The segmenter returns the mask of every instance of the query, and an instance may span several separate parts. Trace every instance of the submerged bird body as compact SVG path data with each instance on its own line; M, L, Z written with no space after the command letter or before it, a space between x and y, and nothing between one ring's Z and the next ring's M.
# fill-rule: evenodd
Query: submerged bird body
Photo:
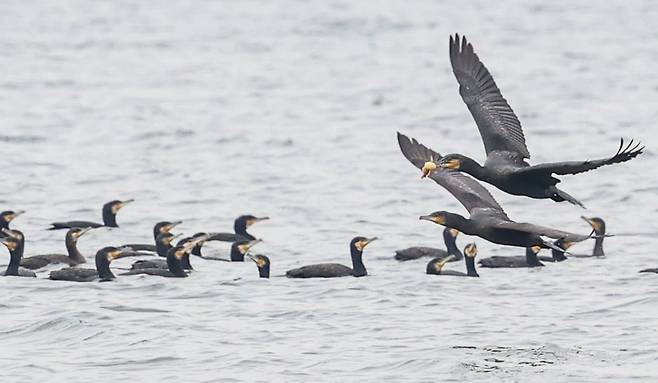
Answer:
M464 258L467 272L465 273L453 270L444 270L443 267L449 260L448 258L455 257L451 255L447 258L439 258L431 260L428 264L426 270L426 274L466 277L479 277L475 264L475 258L477 254L477 248L474 242L465 247L464 252Z
M367 271L363 263L362 257L363 249L376 238L355 237L350 243L350 250L352 262L352 268L340 264L330 263L305 266L287 271L285 275L289 278L328 278L352 276L357 277L367 276Z
M62 254L48 254L32 256L22 259L21 266L32 270L41 268L51 264L56 264L63 263L72 266L87 262L86 259L82 255L77 248L77 242L79 238L90 230L92 228L71 228L67 233L65 237L65 244L67 249L68 255Z
M490 268L525 268L540 267L544 266L537 257L537 253L540 251L540 247L536 246L526 248L526 256L494 256L482 259L478 262L481 267Z
M443 232L443 237L447 250L439 249L428 247L412 247L396 251L394 257L396 260L403 261L414 260L423 257L444 258L450 255L456 256L451 261L457 261L462 259L463 257L456 244L456 238L459 233L457 229L445 228Z
M34 272L21 268L20 264L24 249L24 237L22 233L16 230L11 230L11 232L15 232L20 234L20 237L10 235L8 229L2 229L6 236L1 240L2 244L6 246L10 253L10 261L5 271L0 273L1 276L35 277L37 276Z
M470 215L468 219L460 215L444 211L438 211L419 218L456 229L465 234L478 236L496 244L515 246L527 248L534 246L556 249L552 243L543 239L542 236L558 239L563 238L572 242L579 242L591 237L587 235L581 235L528 223L519 223L511 220L490 193L477 181L462 173L446 170L437 166L433 159L440 158L439 154L419 143L415 139L411 140L398 132L398 143L403 154L413 165L422 170L423 176L427 176L451 193L466 209Z
M525 159L530 157L521 125L517 117L503 96L489 72L474 52L472 45L464 38L460 39L458 35L450 38L449 54L453 72L459 84L459 93L474 118L483 142L487 156L483 166L467 156L459 154L449 154L441 158L437 165L448 170L465 172L482 181L489 183L510 194L542 199L549 198L557 202L567 201L583 207L581 202L555 186L561 181L552 175L577 174L595 169L599 167L628 161L642 153L644 147L640 148L640 144L633 145L633 141L625 145L623 139L615 155L611 157L597 160L546 163L535 165L528 164Z
M116 219L116 215L121 208L125 206L125 205L134 201L132 198L128 200L122 201L117 200L111 201L103 205L102 212L103 223L100 223L88 221L74 221L58 222L52 223L50 228L47 230L54 230L76 228L88 228L111 227L118 227Z

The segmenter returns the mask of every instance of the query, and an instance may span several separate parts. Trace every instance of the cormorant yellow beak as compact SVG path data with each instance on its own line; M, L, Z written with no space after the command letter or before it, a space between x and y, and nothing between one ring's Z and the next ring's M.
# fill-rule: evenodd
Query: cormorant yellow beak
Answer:
M119 202L112 206L112 213L115 214L123 207L126 205L135 201L134 199L127 199L127 200Z
M433 222L437 224L443 225L445 222L445 216L440 215L434 216L430 215L426 215L424 216L420 216L419 219L421 220L425 220Z
M109 261L129 255L133 255L134 253L134 249L128 246L125 246L112 251L108 252Z
M444 162L442 161L439 166L443 169L454 170L456 170L460 168L460 160L456 159L449 159Z
M246 221L246 226L249 227L258 222L271 219L267 216L263 217L260 217L252 219Z
M176 221L172 222L169 224L162 227L161 227L160 231L161 233L166 232L170 232L173 228L182 223L182 221L178 220L180 221Z
M424 178L428 177L431 173L433 171L437 169L437 164L432 161L427 161L423 166L421 170L421 179Z
M472 243L466 246L465 252L468 257L475 257L477 254L477 247L475 243Z
M438 272L440 272L446 263L456 258L454 255L450 255L442 259L434 264L435 270Z
M238 246L239 250L242 254L246 254L253 246L263 241L261 239L257 239Z
M17 217L25 213L25 211L23 210L18 210L20 211L16 211L12 214L11 214L4 216L4 220L8 223L15 219Z
M356 246L357 250L361 251L369 244L374 241L378 239L377 237L373 237L371 238L359 241L355 243L355 248Z
M540 252L541 248L540 246L534 245L536 246L532 246L531 249L534 254L538 254Z

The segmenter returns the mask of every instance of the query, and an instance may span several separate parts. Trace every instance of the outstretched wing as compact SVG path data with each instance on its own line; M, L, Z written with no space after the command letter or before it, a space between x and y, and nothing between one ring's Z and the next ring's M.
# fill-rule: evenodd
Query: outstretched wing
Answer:
M640 143L636 143L633 147L634 142L632 139L626 146L622 137L618 150L614 156L608 158L596 160L560 162L552 163L546 163L527 167L516 170L516 174L527 176L533 174L541 174L549 176L554 173L559 175L574 174L585 172L604 166L628 161L634 158L643 152L644 146L640 147Z
M495 224L495 228L520 231L556 239L563 239L572 242L579 242L591 238L591 234L587 235L582 235L546 227L529 223L519 223L511 221L500 221Z
M471 213L476 209L483 209L492 210L506 217L502 208L489 192L478 182L472 178L460 172L448 171L438 167L430 173L429 177L447 190ZM426 162L437 162L441 157L438 153L424 146L414 139L410 139L406 136L398 132L397 135L400 148L404 156L417 168L422 169Z
M465 37L460 38L457 33L454 37L450 37L449 53L453 71L460 86L459 90L462 97L477 124L487 155L493 151L503 151L516 153L522 158L530 158L521 125L517 117L501 93L490 73L474 52L472 45L468 43Z

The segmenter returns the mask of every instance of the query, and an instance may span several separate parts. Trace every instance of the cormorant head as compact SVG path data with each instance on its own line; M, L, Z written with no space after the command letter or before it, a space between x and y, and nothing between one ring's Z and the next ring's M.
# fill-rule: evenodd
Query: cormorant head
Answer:
M183 234L175 234L175 235L169 232L164 232L159 235L156 239L156 241L168 246L173 242L173 240L181 236Z
M260 221L269 220L269 217L256 217L252 215L242 215L235 220L234 225L234 229L235 233L240 234L246 233L247 228Z
M134 199L129 199L122 201L118 200L114 200L106 203L103 207L103 211L104 213L108 212L112 214L112 215L116 215L121 208L130 203L134 202Z
M365 247L372 242L378 239L377 237L368 238L360 236L356 236L358 237L353 238L350 243L350 248L353 249L357 250L358 252L362 252Z
M26 212L22 210L16 211L7 210L9 211L3 211L0 215L0 219L4 224L5 227L14 219L19 216Z
M456 258L453 254L443 258L436 258L431 260L428 264L426 268L426 273L429 274L440 274L443 267L446 263Z
M21 231L13 229L2 228L1 231L3 235L1 236L8 236L19 240L20 241L24 241L25 238L24 235Z
M590 225L594 231L597 235L601 235L605 234L606 228L606 226L604 220L598 217L589 218L582 216L581 218L590 224Z
M248 253L251 248L259 243L263 241L259 239L254 240L234 242L231 247L231 251L230 255L231 261L244 261L244 255Z
M174 227L182 223L182 221L175 221L171 222L167 221L162 221L155 224L154 229L154 234L158 235L166 232L170 232Z
M65 237L67 242L76 243L80 237L92 229L91 227L86 227L88 228L73 228L69 229Z
M269 278L270 272L270 261L268 257L263 255L257 255L245 254L254 262L255 262L259 270L259 274L261 278Z
M134 254L133 248L127 247L117 248L115 247L109 246L101 249L96 253L95 260L96 267L101 281L108 281L114 279L115 277L109 267L111 262L116 259L124 256L128 256Z
M477 253L477 247L475 243L469 243L464 249L464 255L470 258L472 258L476 257Z
M465 159L464 155L458 154L449 154L443 157L442 157L440 161L438 166L443 169L452 170L459 170L461 166Z
M445 211L437 211L428 215L424 215L419 217L420 220L425 220L433 222L440 225L445 225L447 221L449 213Z

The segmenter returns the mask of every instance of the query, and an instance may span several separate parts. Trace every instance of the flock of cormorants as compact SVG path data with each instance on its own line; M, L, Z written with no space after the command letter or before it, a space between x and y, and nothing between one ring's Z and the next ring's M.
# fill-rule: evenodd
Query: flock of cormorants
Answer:
M542 267L544 262L560 262L566 260L567 249L575 242L595 239L593 253L584 256L604 257L603 241L607 235L604 219L582 217L591 227L591 234L577 234L529 223L519 223L510 219L495 199L477 180L484 181L510 194L559 202L566 201L585 208L581 202L556 186L561 181L553 175L579 174L603 166L628 161L641 154L644 148L632 141L626 144L623 138L615 155L599 160L560 162L531 165L526 161L530 156L519 120L503 97L492 77L465 37L450 36L449 55L453 71L459 84L459 92L472 115L479 130L487 156L483 165L461 154L443 155L398 132L397 137L402 154L421 171L421 178L430 178L451 193L469 211L469 218L446 211L437 211L419 218L445 226L443 237L447 250L424 247L414 247L397 251L394 258L402 262L431 256L426 268L426 274L478 277L475 260L477 249L476 243L467 244L462 253L455 242L459 232L479 237L494 243L525 248L525 256L496 256L479 260L480 267L501 268ZM156 223L153 230L154 244L132 244L104 247L95 254L95 269L78 267L87 261L77 248L78 239L94 228L118 227L116 216L119 210L133 200L113 200L102 207L102 223L86 221L54 222L49 230L67 229L65 244L68 254L46 254L23 258L25 238L21 231L9 228L9 223L23 212L5 211L0 214L0 238L10 253L10 262L3 275L35 277L34 271L52 264L61 264L70 266L50 273L50 279L80 282L113 280L115 276L109 265L117 258L156 255L160 257L136 260L130 270L119 275L149 275L165 277L186 277L191 269L190 255L216 261L241 262L248 258L256 264L261 278L270 277L270 261L267 256L250 254L252 247L261 241L246 231L251 225L270 218L245 215L235 219L234 233L197 233L174 242L179 236L170 233L181 221L165 221ZM285 272L288 278L324 278L368 275L362 256L365 247L376 239L357 236L350 241L351 267L333 263L304 266ZM204 256L201 252L203 244L209 241L231 242L229 259ZM443 269L447 262L465 260L466 273ZM541 249L551 249L551 257L537 256ZM641 272L658 272L658 269L646 269Z

